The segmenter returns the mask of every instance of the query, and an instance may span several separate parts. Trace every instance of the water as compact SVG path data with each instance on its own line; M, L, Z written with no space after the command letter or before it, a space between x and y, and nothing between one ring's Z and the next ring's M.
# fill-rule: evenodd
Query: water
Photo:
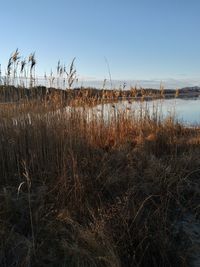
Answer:
M103 117L105 121L109 121L112 116L116 116L119 113L125 112L130 115L134 112L134 115L143 115L147 114L151 116L159 117L161 120L167 117L171 116L180 122L188 126L200 126L200 96L195 98L183 99L178 98L176 99L161 99L145 101L139 101L134 100L128 101L121 101L114 103L109 103L101 104L87 110L87 114L88 120L96 118L97 119ZM51 112L45 115L50 115L50 116L58 114L62 111L58 109L55 113ZM74 108L79 112L85 112L85 108L81 107ZM69 106L64 109L66 113L70 112L73 108ZM17 125L19 118L13 118L13 124ZM30 114L27 114L27 119L31 125Z
M195 98L183 99L178 98L174 99L161 99L150 101L122 101L115 103L110 104L98 105L95 109L96 111L101 113L102 109L105 117L110 116L115 112L119 112L127 110L127 111L132 112L138 113L142 110L148 110L151 115L156 112L164 118L168 116L175 116L175 119L185 124L190 125L200 125L200 96Z

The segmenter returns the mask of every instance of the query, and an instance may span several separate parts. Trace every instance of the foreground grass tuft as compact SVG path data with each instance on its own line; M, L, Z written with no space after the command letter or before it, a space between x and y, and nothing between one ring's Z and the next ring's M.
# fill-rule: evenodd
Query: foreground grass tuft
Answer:
M63 108L63 103L53 101L29 101L4 105L0 109L0 266L83 266L113 267L128 266L196 266L198 249L193 236L180 226L188 215L191 219L190 231L196 225L199 219L200 134L199 129L189 129L177 123L171 118L162 121L157 117L151 117L145 109L142 117L128 111L115 112L105 120L102 113L98 116L82 103L82 107Z

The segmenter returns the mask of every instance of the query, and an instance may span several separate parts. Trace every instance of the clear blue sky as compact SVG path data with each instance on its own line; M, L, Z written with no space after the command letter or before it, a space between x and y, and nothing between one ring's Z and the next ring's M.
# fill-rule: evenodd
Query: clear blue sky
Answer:
M80 75L92 79L103 79L108 76L108 72L104 57L108 59L113 79L156 80L169 79L197 79L200 73L200 0L194 0L71 0L0 0L0 21L1 25L0 38L0 62L4 67L12 51L18 48L25 57L32 51L36 51L37 63L37 72L43 75L45 71L50 72L51 68L56 68L58 59L67 64L75 57L77 70Z

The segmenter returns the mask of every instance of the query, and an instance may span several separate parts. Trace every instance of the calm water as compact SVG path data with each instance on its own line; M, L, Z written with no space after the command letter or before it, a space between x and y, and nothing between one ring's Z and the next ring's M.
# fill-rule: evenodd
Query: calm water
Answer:
M167 117L172 116L180 122L189 126L196 126L194 125L200 126L200 97L195 98L185 99L166 99L162 100L160 99L156 100L144 101L134 101L136 100L128 101L120 101L116 103L102 104L96 106L87 110L88 118L89 120L95 116L95 119L102 118L109 121L109 118L115 117L119 113L127 112L125 113L129 115L133 114L137 116L148 114L148 116L152 117L156 114L155 116L163 119ZM16 126L20 119L20 118L13 118L13 122ZM85 112L85 108L81 107L76 107L77 110L81 112ZM56 114L61 112L61 110L57 110L55 113L51 112L45 115L51 115ZM65 108L65 112L69 112L73 107L69 106ZM31 118L28 112L27 118L31 125Z
M132 112L139 113L143 109L147 109L151 115L156 112L158 112L158 114L162 114L163 119L164 118L171 115L175 115L175 118L185 124L195 125L198 124L200 125L200 99L198 96L197 98L183 99L170 99L147 101L142 101L144 102L138 101L122 101L117 103L111 104L104 104L104 106L100 105L94 108L101 113L103 107L104 116L111 116L115 112L126 110Z

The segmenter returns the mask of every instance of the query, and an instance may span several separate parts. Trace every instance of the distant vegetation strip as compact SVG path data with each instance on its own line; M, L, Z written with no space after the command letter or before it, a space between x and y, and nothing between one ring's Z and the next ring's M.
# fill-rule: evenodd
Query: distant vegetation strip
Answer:
M196 97L200 95L200 88L185 88L178 90L159 90L150 88L146 89L140 88L141 89L133 88L129 90L118 90L98 89L90 87L84 88L85 87L62 90L63 89L50 88L43 86L37 86L29 88L21 87L19 86L17 87L9 85L0 85L0 103L9 102L14 102L22 100L31 100L35 99L40 100L44 100L48 101L54 98L60 98L64 102L74 99L82 101L90 100L92 99L97 102L104 100L108 100L113 101L124 99L138 99L149 100L157 98L177 98L192 97Z

